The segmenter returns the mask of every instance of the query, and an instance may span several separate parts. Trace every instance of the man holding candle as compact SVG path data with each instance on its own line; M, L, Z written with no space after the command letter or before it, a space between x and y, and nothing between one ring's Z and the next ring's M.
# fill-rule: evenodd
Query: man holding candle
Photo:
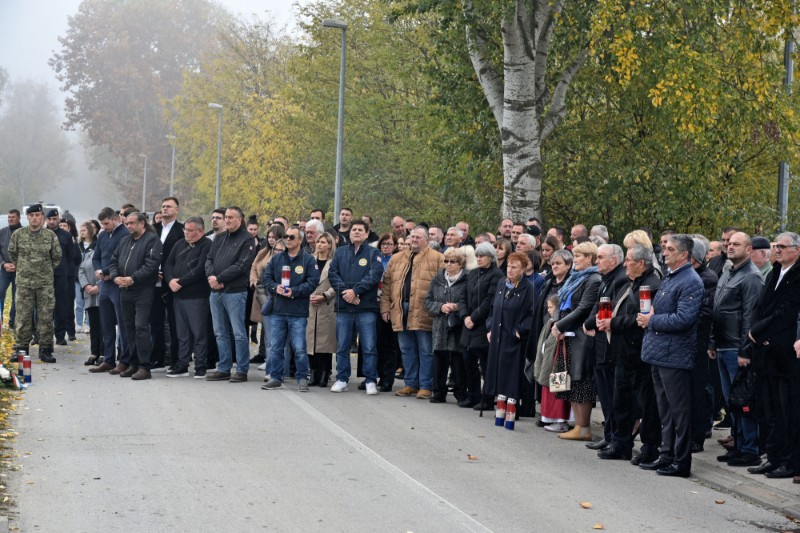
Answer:
M611 318L613 308L611 301L628 282L623 264L624 256L622 249L618 245L606 244L598 248L597 262L598 272L602 275L600 289L598 295L598 303L604 298L608 298L608 305L607 316L598 317L599 303L595 305L594 311L584 323L584 330L594 339L590 342L595 353L595 380L597 384L598 394L605 421L604 428L604 438L598 442L586 443L587 448L598 450L604 449L611 444L616 428L613 410L614 374L614 367L608 347L608 336L604 334L593 334L597 327L598 318Z
M642 361L651 364L651 372L662 428L662 444L659 458L653 462L640 464L641 468L656 471L659 475L668 476L689 477L691 468L691 370L695 363L697 323L704 294L702 281L689 262L694 244L690 236L683 234L670 235L663 252L664 259L668 270L654 299L650 313L640 313L636 322L646 330L642 348Z
M660 278L653 265L654 257L650 248L641 244L636 244L628 249L624 264L627 283L617 290L612 299L612 318L597 320L598 336L611 337L608 351L614 364L613 414L616 428L609 446L597 454L602 459L631 459L633 464L650 463L658 459L658 447L661 441L660 424L653 387L650 365L641 361L641 352L644 330L636 323L641 307L641 299L647 292L656 293L660 284ZM632 457L634 423L637 417L634 407L637 403L641 408L641 421L639 429L642 445L641 454Z

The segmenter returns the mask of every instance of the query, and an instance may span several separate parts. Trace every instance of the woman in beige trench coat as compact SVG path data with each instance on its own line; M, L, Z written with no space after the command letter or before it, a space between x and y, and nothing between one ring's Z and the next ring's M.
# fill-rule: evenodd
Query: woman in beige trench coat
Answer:
M315 255L320 273L320 283L310 297L310 307L306 335L306 346L309 359L310 376L309 385L314 386L327 387L331 375L332 365L332 354L336 352L337 345L336 336L336 319L334 307L335 292L328 279L328 273L331 259L335 251L335 241L329 233L324 233L317 238Z

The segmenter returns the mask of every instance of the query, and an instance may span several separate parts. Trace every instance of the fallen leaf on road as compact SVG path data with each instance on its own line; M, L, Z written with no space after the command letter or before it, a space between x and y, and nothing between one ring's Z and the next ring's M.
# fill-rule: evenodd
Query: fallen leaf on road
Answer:
M593 525L592 529L599 530L603 530L605 529L603 524L601 523L597 523Z
M580 502L580 506L585 509L592 509L593 505L589 502Z
M473 461L478 460L478 456L473 455L469 454L467 454L467 459Z
M698 492L696 491L690 491L691 494L698 494Z
M719 500L715 500L715 504L720 504L718 505L725 504L726 500L721 500L717 499Z

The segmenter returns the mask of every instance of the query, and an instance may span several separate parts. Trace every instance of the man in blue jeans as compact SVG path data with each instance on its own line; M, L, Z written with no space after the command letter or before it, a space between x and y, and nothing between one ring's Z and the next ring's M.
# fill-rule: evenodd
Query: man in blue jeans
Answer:
M430 283L443 264L443 255L428 246L428 231L420 225L412 230L409 237L410 248L393 256L384 274L381 304L382 319L387 322L391 320L393 329L397 334L405 371L405 386L394 394L406 397L415 395L417 399L430 399L433 395L432 391L435 360L432 349L432 317L425 307L423 302L428 293Z
M254 240L244 227L244 215L240 207L232 206L225 210L225 231L216 235L205 263L205 273L212 292L209 298L214 332L219 353L219 361L217 370L206 377L206 381L229 381L233 383L246 382L249 368L249 341L245 326L247 290L249 282L249 273L254 257ZM231 331L234 339L236 362L236 372L231 374L233 356L230 339Z
M362 350L366 392L369 396L377 394L377 338L376 327L379 308L378 299L378 287L383 271L383 267L378 250L367 244L368 231L366 224L358 219L352 223L350 231L350 243L337 249L329 269L328 277L332 287L336 292L337 378L330 391L338 393L347 391L351 373L350 352L354 327L357 329Z
M285 239L287 248L273 257L263 271L263 279L265 290L273 297L273 309L270 318L270 350L267 363L270 379L261 389L272 390L281 388L286 368L284 355L287 333L294 352L296 367L296 376L299 392L308 392L308 356L306 350L306 329L310 302L309 297L319 283L320 272L313 256L302 250L304 234L297 226L287 229ZM288 272L288 278L283 277L284 270Z
M752 244L750 236L742 232L737 232L730 236L726 252L733 265L729 270L724 271L718 283L714 300L713 323L712 336L708 352L709 357L718 359L723 395L727 403L729 399L732 383L740 368L745 369L750 363L746 348L749 341L748 336L757 312L757 306L764 284L760 271L751 261ZM754 413L746 414L732 413L735 448L717 458L721 462L726 462L731 466L749 466L754 467L760 465L758 427Z

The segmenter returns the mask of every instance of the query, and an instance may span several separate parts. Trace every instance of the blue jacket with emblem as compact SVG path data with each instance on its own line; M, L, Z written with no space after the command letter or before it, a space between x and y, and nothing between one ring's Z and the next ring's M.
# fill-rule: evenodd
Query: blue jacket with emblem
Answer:
M703 282L689 262L675 270L666 274L653 300L654 313L651 317L643 341L641 358L643 362L669 368L684 369L693 369L697 350L696 341L698 320L705 293Z
M265 268L262 276L265 289L274 299L273 314L302 317L308 317L310 296L320 282L320 272L315 258L309 254L302 251L292 258L286 250L272 257ZM291 298L277 293L277 287L281 285L282 268L289 265L291 274L289 287L291 291Z
M337 249L330 267L328 276L332 287L336 293L336 312L378 312L380 308L378 298L378 286L383 274L384 270L379 251L371 246L364 241L357 250L352 243ZM358 296L360 301L358 305L348 303L342 297L342 293L348 289L353 289Z

